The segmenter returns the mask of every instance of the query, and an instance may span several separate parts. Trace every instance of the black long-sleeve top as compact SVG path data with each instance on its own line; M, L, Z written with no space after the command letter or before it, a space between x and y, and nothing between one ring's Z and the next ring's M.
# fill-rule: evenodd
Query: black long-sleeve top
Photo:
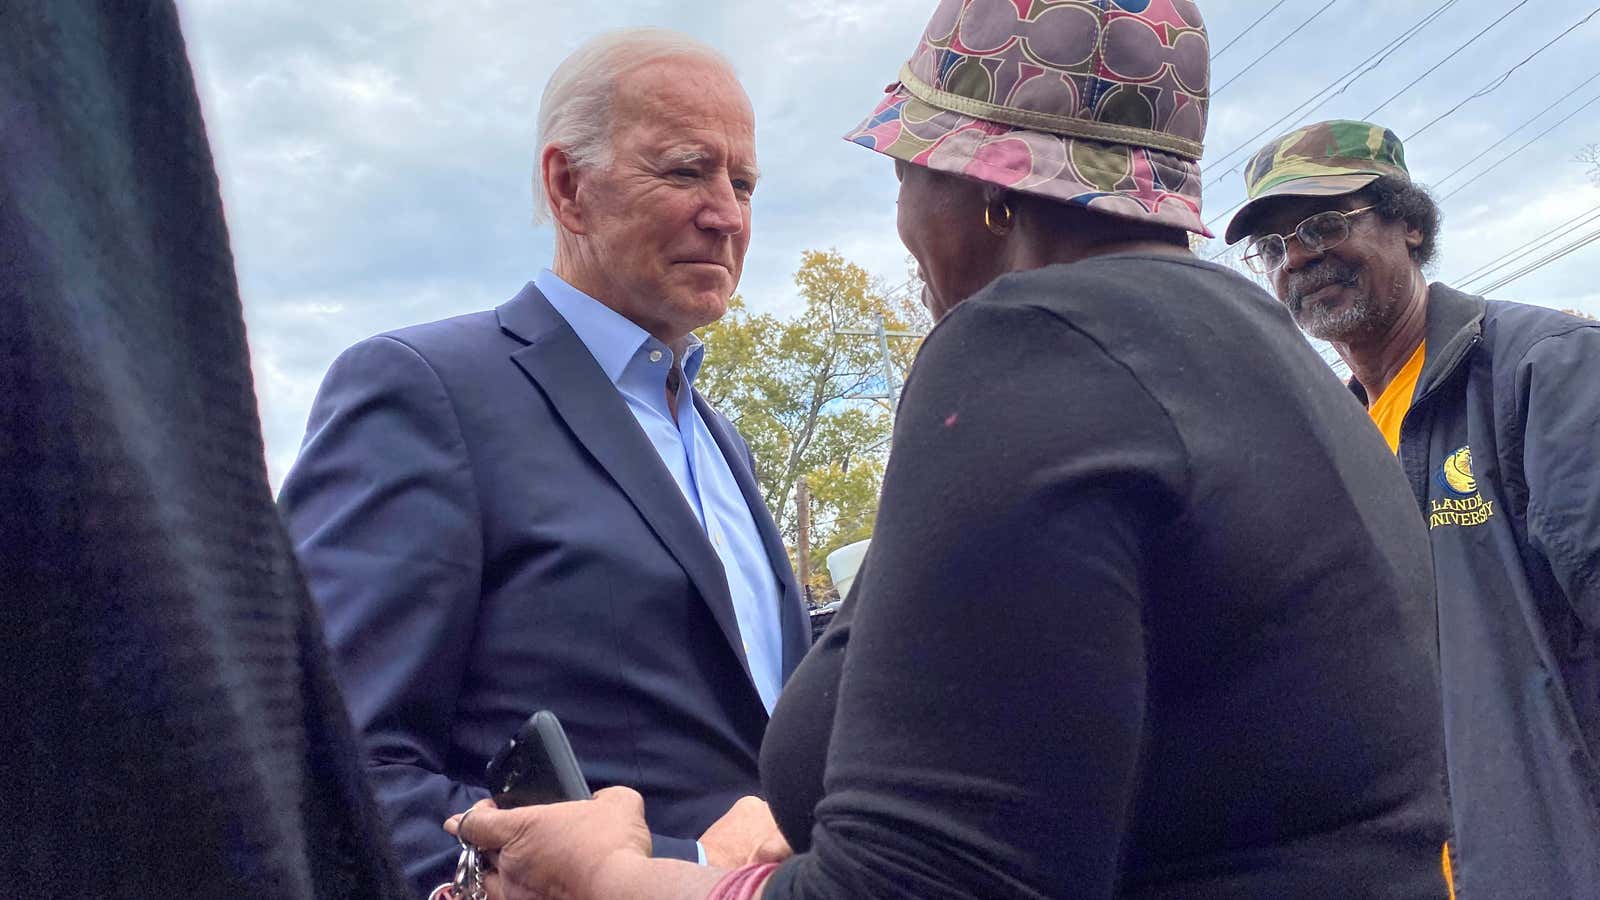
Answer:
M954 311L930 335L905 389L873 544L844 613L789 683L765 739L762 775L775 816L797 855L772 878L766 898L1404 898L1445 896L1440 850L1448 836L1427 533L1396 462L1360 408L1268 295L1229 271L1185 258L1121 255L1004 277Z

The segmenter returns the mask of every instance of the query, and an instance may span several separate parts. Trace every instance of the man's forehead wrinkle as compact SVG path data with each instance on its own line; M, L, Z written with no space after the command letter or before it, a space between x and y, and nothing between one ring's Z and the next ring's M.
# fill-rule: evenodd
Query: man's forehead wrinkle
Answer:
M697 144L685 144L681 140L659 151L659 157L662 162L668 164L696 164L708 162L720 162L725 154L718 150ZM729 165L729 170L742 175L755 176L759 174L759 170L753 161L746 162L735 158Z
M728 154L719 147L690 140L684 140L680 138L664 149L661 154L664 159L685 162L719 161ZM731 169L738 171L756 171L755 161L738 158L736 153L736 158L732 159L729 164Z
M681 146L667 148L662 154L663 161L670 163L698 163L706 160L715 155L702 148Z
M746 95L734 76L695 60L668 59L633 70L619 84L614 112L617 141L630 141L637 159L648 167L717 164L742 178L753 180L760 176L755 161L754 121Z

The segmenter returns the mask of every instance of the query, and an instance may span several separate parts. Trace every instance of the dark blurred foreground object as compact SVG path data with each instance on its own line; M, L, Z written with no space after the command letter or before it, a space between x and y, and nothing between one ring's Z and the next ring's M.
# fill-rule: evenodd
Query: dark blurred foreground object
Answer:
M343 705L331 681L319 628L271 502L236 286L215 176L173 3L0 0L0 598L6 616L0 688L0 810L0 894L35 897L371 898L405 896L363 781Z

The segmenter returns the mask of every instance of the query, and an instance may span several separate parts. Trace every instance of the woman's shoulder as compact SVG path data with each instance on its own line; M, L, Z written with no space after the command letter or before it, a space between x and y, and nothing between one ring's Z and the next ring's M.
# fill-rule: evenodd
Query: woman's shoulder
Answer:
M1251 316L1282 314L1278 304L1258 286L1229 269L1186 256L1146 254L1115 254L1009 274L996 280L973 298L976 302L1036 306L1083 328L1102 322L1137 321L1148 328L1167 321L1180 321L1198 314L1214 317Z
M963 304L976 313L986 308L1031 309L1087 336L1113 357L1134 368L1152 354L1173 358L1195 357L1194 363L1237 350L1249 342L1291 343L1300 340L1292 322L1275 299L1235 272L1191 258L1154 255L1112 255L1004 275ZM1203 333L1205 341L1192 340Z

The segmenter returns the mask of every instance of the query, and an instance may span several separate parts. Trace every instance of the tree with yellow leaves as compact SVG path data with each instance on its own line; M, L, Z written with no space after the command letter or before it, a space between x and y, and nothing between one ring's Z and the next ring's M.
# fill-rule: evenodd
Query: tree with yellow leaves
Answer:
M874 328L880 314L889 330L926 331L928 318L915 299L915 281L891 287L832 250L805 252L794 279L806 306L795 316L786 320L769 313L754 313L736 296L722 320L699 332L708 349L696 388L742 432L752 450L764 499L791 548L797 540L795 494L800 479L805 478L811 498L810 572L801 574L815 597L825 596L830 587L824 557L835 548L871 536L893 422L888 402L860 396L886 393L880 345L871 338L836 333L839 328ZM891 367L897 380L903 380L920 341L898 340L890 344Z

